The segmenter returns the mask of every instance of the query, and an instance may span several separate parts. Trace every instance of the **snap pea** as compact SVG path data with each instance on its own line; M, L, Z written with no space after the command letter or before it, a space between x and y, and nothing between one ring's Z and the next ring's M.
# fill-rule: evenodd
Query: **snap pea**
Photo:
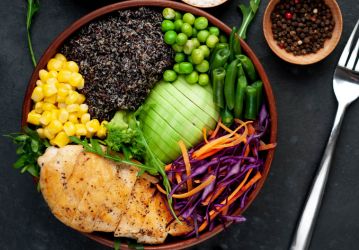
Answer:
M229 46L231 54L230 59L232 62L235 58L235 56L241 54L241 50L239 37L238 37L237 33L238 29L235 27L233 27L231 32L230 35L230 41Z
M213 60L210 63L211 70L215 69L216 68L223 67L227 61L230 55L230 50L228 48L224 48L219 50L215 53Z
M209 62L210 60L210 64L212 64L213 61L216 53L221 49L226 48L230 47L229 46L227 43L221 43L217 44L215 48L212 50L210 54L211 54L210 58Z
M224 82L226 74L226 70L224 68L220 67L213 70L212 74L213 92L213 100L216 105L221 108L224 108L225 106L224 93Z
M241 118L242 116L244 104L246 88L248 84L247 81L246 77L243 70L242 64L239 64L238 67L238 76L236 90L235 98L234 113L234 117L237 118Z
M231 112L229 111L227 107L225 108L220 110L220 114L222 119L222 122L225 126L230 127L232 125L233 121L233 116Z
M257 92L256 88L251 86L247 86L246 89L245 104L245 115L244 113L245 118L251 120L255 120L257 115Z
M256 77L256 72L253 64L251 60L246 56L242 54L236 56L241 62L244 70L248 77L250 81L254 82L255 81L257 76Z
M240 60L236 59L229 64L226 69L226 73L224 91L225 99L227 108L230 110L234 109L235 99L235 88L237 76L238 66L239 61Z
M263 82L259 80L255 82L251 85L255 88L256 88L257 92L257 115L259 112L262 100L263 88Z

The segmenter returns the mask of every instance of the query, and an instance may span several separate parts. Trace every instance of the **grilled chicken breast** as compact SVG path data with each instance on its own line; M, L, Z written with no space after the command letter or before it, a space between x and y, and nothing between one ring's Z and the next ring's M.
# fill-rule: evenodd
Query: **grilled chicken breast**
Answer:
M41 191L53 214L66 225L83 232L101 231L106 232L114 232L115 236L133 238L142 243L155 244L162 243L166 238L168 234L179 235L187 233L193 229L191 225L174 223L167 227L172 218L161 195L153 188L151 182L143 176L138 177L138 168L125 164L118 164L93 154L84 152L82 146L76 145L69 145L60 149L53 147L48 148L43 156L39 157L38 162L41 167L40 180Z

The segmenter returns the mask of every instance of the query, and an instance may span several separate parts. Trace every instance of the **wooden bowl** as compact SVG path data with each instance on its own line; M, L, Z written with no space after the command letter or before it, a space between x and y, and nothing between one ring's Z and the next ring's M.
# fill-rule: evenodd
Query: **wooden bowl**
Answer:
M228 1L229 0L210 0L212 1L204 0L205 1L197 0L181 0L184 2L190 5L200 8L210 8L221 5L222 4Z
M26 126L27 115L30 111L32 104L30 96L36 84L38 77L39 70L45 68L47 63L57 52L66 39L67 39L83 26L97 18L112 12L133 7L146 6L153 6L162 8L169 7L184 12L190 12L199 16L204 16L208 18L209 22L216 26L229 35L231 29L222 22L206 12L191 6L177 2L157 0L133 0L131 1L121 2L106 6L88 14L72 24L53 41L43 55L33 73L27 88L23 104L22 119L22 126ZM267 76L260 62L248 45L242 40L241 45L244 52L251 58L260 77L263 81L267 105L269 109L270 119L270 129L268 137L269 143L275 143L277 138L277 114L274 95ZM206 232L200 235L199 238L172 238L163 244L157 245L145 245L145 249L150 250L170 250L187 248L209 239L223 230L223 226L217 226L210 232ZM266 157L263 172L263 176L251 194L249 195L247 205L243 208L238 208L235 212L236 215L242 214L253 201L261 189L267 177L274 154L274 150L269 150ZM84 234L92 239L109 247L113 247L113 238L110 234L98 233ZM122 244L120 249L128 249L127 245Z
M334 30L331 38L325 41L323 48L314 53L306 55L296 56L291 53L289 53L279 47L273 37L272 28L272 24L270 16L274 9L277 4L281 0L271 0L268 5L265 11L263 19L263 30L265 38L269 46L275 54L285 61L295 64L304 65L312 64L322 60L330 54L334 50L338 43L340 39L342 31L342 15L339 6L335 0L323 0L331 10L335 24Z

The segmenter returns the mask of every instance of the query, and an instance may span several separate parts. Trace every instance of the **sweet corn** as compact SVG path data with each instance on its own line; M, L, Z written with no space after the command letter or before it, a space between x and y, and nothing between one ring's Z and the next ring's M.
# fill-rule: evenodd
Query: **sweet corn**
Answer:
M70 112L68 120L73 123L75 124L79 123L78 116L74 113L71 114Z
M63 87L69 90L69 91L74 89L70 84L66 83L64 85L63 83Z
M53 77L49 78L48 78L46 82L47 85L55 86L56 87L58 83L58 82L57 78Z
M67 122L63 125L63 129L67 136L74 136L76 132L75 125L75 124L69 121Z
M77 99L76 103L81 104L83 104L86 99L86 98L83 94L79 94Z
M77 103L77 101L79 97L79 93L75 91L69 91L69 93L67 97L66 96L66 100L65 103L68 104L73 104Z
M80 104L79 107L79 112L81 115L88 112L88 105L86 104Z
M47 70L41 69L39 72L39 77L42 82L46 82L49 77L49 72Z
M59 103L65 103L66 99L66 97L59 95L55 95L56 97L56 101Z
M87 131L86 138L92 138L93 137L95 133L90 133L92 132Z
M41 114L43 111L43 104L45 103L41 102L37 102L34 107L34 111L37 113Z
M44 90L42 86L39 86L35 87L32 93L31 98L34 102L38 102L42 100L44 97Z
M45 111L51 111L55 109L57 109L55 105L51 103L44 102L42 106L42 109Z
M91 117L90 119L90 114L88 113L84 113L86 114L82 114L80 119L82 124L85 124L90 121Z
M36 82L36 86L43 86L44 84L45 83L41 80L37 80Z
M86 123L86 127L87 129L90 133L94 133L98 131L100 127L100 122L96 119L92 119L94 120L91 120Z
M45 139L43 138L47 138L46 137L44 133L44 129L43 128L39 128L36 130L40 138Z
M58 77L57 78L59 82L68 83L70 79L72 74L71 71L67 70L62 70L58 73Z
M97 137L101 138L105 138L106 136L107 131L105 127L101 125L96 134Z
M45 97L48 97L53 95L57 93L57 89L55 85L49 84L45 84L43 87L43 92Z
M63 128L63 127L62 123L58 120L52 120L48 126L45 128L49 128L48 129L51 133L55 135L56 134L60 132Z
M57 102L57 95L51 95L53 96L46 97L44 100L44 102L54 104Z
M40 125L40 120L42 116L34 111L30 111L32 112L28 113L27 120L28 123L35 125Z
M106 126L109 122L105 120L104 119L101 123L101 126L107 127Z
M68 96L70 90L63 84L64 85L61 85L58 89L57 95L65 98L66 97Z
M77 89L83 89L85 84L85 81L83 77L82 76L81 81L77 87Z
M55 56L55 59L59 60L63 62L66 62L67 61L66 57L62 54L61 53L57 53Z
M80 86L81 83L83 78L82 79L82 75L76 72L73 72L70 77L69 81L70 85L77 88L79 86Z
M39 118L40 123L44 126L48 125L50 122L52 117L51 112L46 110L46 111L43 112L40 119Z
M69 61L65 63L63 68L71 71L72 72L79 72L79 67L76 62L72 61Z
M56 80L58 76L58 72L54 70L50 71L49 71L48 75L48 79L51 78L56 78Z
M70 141L69 137L67 136L65 132L61 131L61 133L60 131L52 141L55 145L59 147L63 147L67 145Z
M71 104L66 107L67 111L71 113L76 112L80 111L79 110L79 104Z
M60 102L57 104L58 108L66 108L67 106L67 104L63 102Z
M75 128L76 132L75 131L76 136L86 136L87 134L86 126L83 124L75 124Z
M54 109L50 111L51 113L51 120L57 120L59 116L59 110L58 109Z
M60 60L53 58L51 59L50 59L47 65L47 69L50 71L54 70L55 71L60 71L62 68L64 64L64 62Z
M51 133L47 127L45 127L43 133L44 131L44 136L50 140L51 140L56 136L52 133Z
M69 116L69 112L65 109L60 109L59 111L58 118L60 122L64 123L68 120Z

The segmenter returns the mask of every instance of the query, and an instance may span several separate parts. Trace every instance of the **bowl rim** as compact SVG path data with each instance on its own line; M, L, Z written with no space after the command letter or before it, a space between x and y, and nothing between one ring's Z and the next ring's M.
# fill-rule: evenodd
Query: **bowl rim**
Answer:
M53 40L42 56L33 72L27 87L23 103L22 116L21 123L22 127L26 125L27 115L30 111L32 102L30 97L38 79L39 70L45 68L47 63L57 52L60 47L66 40L83 26L97 18L118 10L144 6L151 7L156 7L163 8L168 7L185 12L190 12L198 16L203 16L207 17L210 23L217 27L228 35L231 30L228 26L218 19L206 12L195 7L179 2L155 0L131 0L108 5L91 12L77 20L69 26ZM240 42L243 50L253 62L258 73L263 83L270 116L270 124L269 143L277 143L277 113L275 99L269 80L259 60L247 44L242 39ZM208 231L202 234L197 238L187 238L189 239L180 238L176 241L163 243L158 245L144 245L145 250L163 250L184 249L198 244L218 234L224 229L222 225L218 225L212 231ZM267 178L274 155L275 149L270 149L267 154L263 169L262 177L253 191L248 197L248 201L245 207L237 209L234 214L238 215L243 213L250 205L256 197L262 188L264 183ZM106 246L113 247L114 242L95 233L81 233L88 237ZM122 243L120 249L129 249L127 245ZM232 223L227 223L226 226L228 226Z

